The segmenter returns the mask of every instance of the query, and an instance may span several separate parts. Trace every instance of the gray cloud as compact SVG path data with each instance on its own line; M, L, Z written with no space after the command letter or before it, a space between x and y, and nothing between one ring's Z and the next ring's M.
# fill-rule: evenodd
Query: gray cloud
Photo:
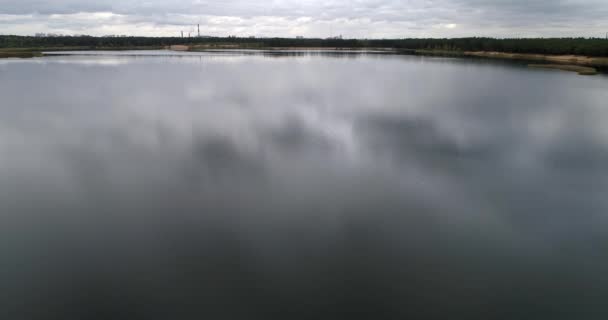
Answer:
M0 34L31 34L37 32L84 33L95 35L113 34L142 35L174 35L181 31L194 31L192 26L200 22L206 34L213 35L231 34L265 36L289 36L300 35L322 37L332 34L343 34L348 37L448 37L477 35L502 37L517 36L602 36L608 29L608 22L604 18L608 13L608 4L603 0L434 0L427 1L419 0L278 0L268 1L234 0L178 0L172 1L144 0L0 0Z

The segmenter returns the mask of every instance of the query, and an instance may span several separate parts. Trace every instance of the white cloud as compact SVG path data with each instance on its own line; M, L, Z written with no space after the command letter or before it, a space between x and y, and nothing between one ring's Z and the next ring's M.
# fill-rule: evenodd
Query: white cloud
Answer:
M110 33L151 36L176 36L181 30L192 33L199 22L204 34L220 36L224 35L289 36L299 35L317 37L341 34L347 37L371 38L414 37L505 36L601 36L608 28L608 3L604 0L357 0L274 0L266 1L244 0L60 0L0 0L0 34L31 34L38 32L102 35Z

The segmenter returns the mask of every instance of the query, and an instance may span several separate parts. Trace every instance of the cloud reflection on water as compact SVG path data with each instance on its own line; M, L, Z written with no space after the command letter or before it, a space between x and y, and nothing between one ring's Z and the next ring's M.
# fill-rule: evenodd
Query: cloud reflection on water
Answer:
M608 295L605 225L608 147L599 119L604 119L602 79L527 70L517 66L444 59L390 56L268 58L250 55L237 60L218 58L120 58L120 68L103 63L65 64L59 62L76 58L45 58L43 63L7 64L2 68L0 94L5 101L0 109L0 195L2 244L9 265L0 274L13 298L5 302L8 315L32 318L185 318L207 316L222 318L399 318L408 316L457 317L556 318L606 315L603 302Z

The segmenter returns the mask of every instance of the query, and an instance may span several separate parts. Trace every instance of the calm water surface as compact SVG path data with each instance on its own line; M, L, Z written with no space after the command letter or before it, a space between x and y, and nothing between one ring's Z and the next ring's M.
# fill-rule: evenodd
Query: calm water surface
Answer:
M53 56L28 60L0 60L0 315L2 319L467 319L606 319L608 310L608 76L587 77L553 70L530 70L521 65L485 61L388 55L311 53L269 54L219 52L177 55L160 52L89 53L85 55Z

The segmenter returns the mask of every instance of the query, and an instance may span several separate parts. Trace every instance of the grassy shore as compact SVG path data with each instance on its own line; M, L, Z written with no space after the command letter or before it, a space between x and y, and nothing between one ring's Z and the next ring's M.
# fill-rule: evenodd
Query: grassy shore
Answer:
M598 73L596 69L591 67L580 66L574 65L552 64L530 64L529 67L532 68L538 68L555 69L567 71L576 72L581 75L595 75Z
M29 48L20 48L14 49L10 48L12 49L0 49L0 58L30 58L42 56L41 52L36 50L33 50Z
M74 46L76 47L41 47L19 48L6 48L0 49L0 58L30 58L43 56L42 52L47 51L59 51L82 50L87 50L89 47Z
M37 52L0 52L0 58L31 58L35 57L42 56L42 54Z
M507 60L514 60L528 62L543 62L543 64L530 64L529 66L535 68L548 68L576 72L582 75L594 75L598 73L598 69L603 70L608 69L608 57L592 57L577 55L556 55L534 54L523 54L500 52L472 51L419 50L409 51L405 50L403 53L434 56L459 57L485 58Z
M43 52L58 51L80 51L103 50L115 51L136 50L160 50L165 48L161 46L137 46L115 47L100 47L78 46L63 46L61 47L44 47L22 48L6 48L0 49L0 58L31 58L43 56Z
M578 65L594 67L608 67L608 57L591 57L579 55L555 55L533 54L521 54L497 52L463 52L467 56L502 59L551 62L559 64Z

